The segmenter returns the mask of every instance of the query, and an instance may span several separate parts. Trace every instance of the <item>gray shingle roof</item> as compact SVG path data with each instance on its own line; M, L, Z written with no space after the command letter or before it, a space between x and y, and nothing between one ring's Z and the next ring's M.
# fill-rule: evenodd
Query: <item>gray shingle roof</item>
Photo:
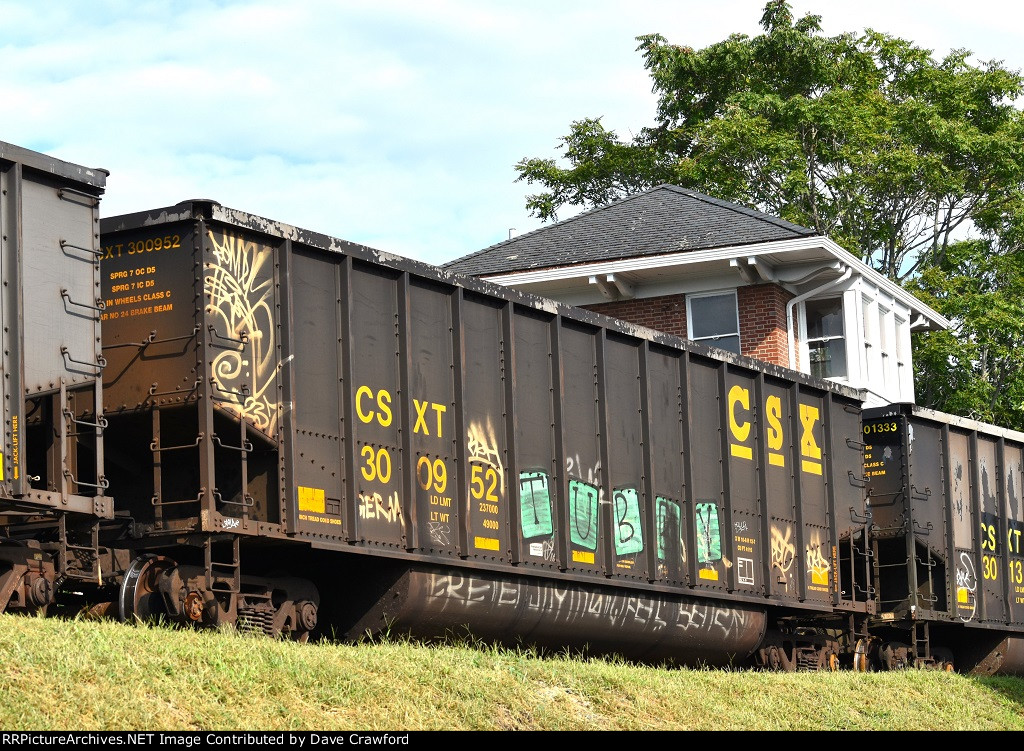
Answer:
M814 236L815 231L760 212L672 185L662 185L639 194L505 241L446 263L443 268L465 275L478 276L564 266L601 261L717 248Z

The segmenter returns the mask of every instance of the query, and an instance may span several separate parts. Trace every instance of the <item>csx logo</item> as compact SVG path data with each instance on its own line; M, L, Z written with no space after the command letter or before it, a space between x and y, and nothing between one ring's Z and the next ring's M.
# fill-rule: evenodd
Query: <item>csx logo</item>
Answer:
M728 421L730 433L730 452L734 457L753 460L753 439L750 390L737 384L728 391ZM801 432L800 444L801 470L818 475L822 475L821 450L815 437L816 427L820 421L820 411L818 407L801 403L799 409ZM782 401L780 396L768 396L765 400L765 437L769 465L785 467L785 456L783 452L785 433L782 417Z

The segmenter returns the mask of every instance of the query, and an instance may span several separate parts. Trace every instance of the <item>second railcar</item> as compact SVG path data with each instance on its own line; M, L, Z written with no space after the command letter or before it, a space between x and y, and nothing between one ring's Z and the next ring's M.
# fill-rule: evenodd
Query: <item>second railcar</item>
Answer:
M985 674L1024 674L1024 433L907 404L864 410L865 469L873 522L870 537L877 607L870 624L874 638L865 644L864 658L892 668L927 660L954 660L957 670Z
M200 200L151 211L102 221L104 392L112 493L132 522L130 546L137 555L120 593L123 614L159 607L172 618L203 623L237 619L306 634L324 613L338 633L353 635L390 630L432 636L467 628L481 638L596 649L636 658L710 664L793 655L776 629L782 616L863 614L870 609L862 545L867 517L862 477L860 392L475 280L454 277L433 267ZM809 639L810 661L834 661L840 648L830 639ZM189 545L197 550L188 567L178 560Z

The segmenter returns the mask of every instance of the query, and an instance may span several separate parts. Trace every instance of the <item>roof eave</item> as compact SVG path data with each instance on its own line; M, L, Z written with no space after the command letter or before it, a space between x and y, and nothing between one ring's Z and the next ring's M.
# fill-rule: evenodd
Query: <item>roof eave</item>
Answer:
M889 279L861 261L830 239L820 236L809 237L646 256L639 256L566 266L534 269L489 275L484 274L478 277L504 286L515 287L619 273L648 269L668 268L733 259L740 256L747 257L789 253L819 249L848 266L906 306L915 314L923 317L929 328L949 329L952 325L950 321Z

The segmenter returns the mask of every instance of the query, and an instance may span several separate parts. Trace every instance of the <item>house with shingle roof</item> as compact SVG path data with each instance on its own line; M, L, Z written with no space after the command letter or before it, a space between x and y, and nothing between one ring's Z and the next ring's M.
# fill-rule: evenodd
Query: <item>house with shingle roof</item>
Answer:
M590 310L867 391L867 403L914 402L910 338L912 330L938 330L951 325L944 317L826 237L810 229L761 212L672 185L664 185L510 239L445 264L444 268Z

